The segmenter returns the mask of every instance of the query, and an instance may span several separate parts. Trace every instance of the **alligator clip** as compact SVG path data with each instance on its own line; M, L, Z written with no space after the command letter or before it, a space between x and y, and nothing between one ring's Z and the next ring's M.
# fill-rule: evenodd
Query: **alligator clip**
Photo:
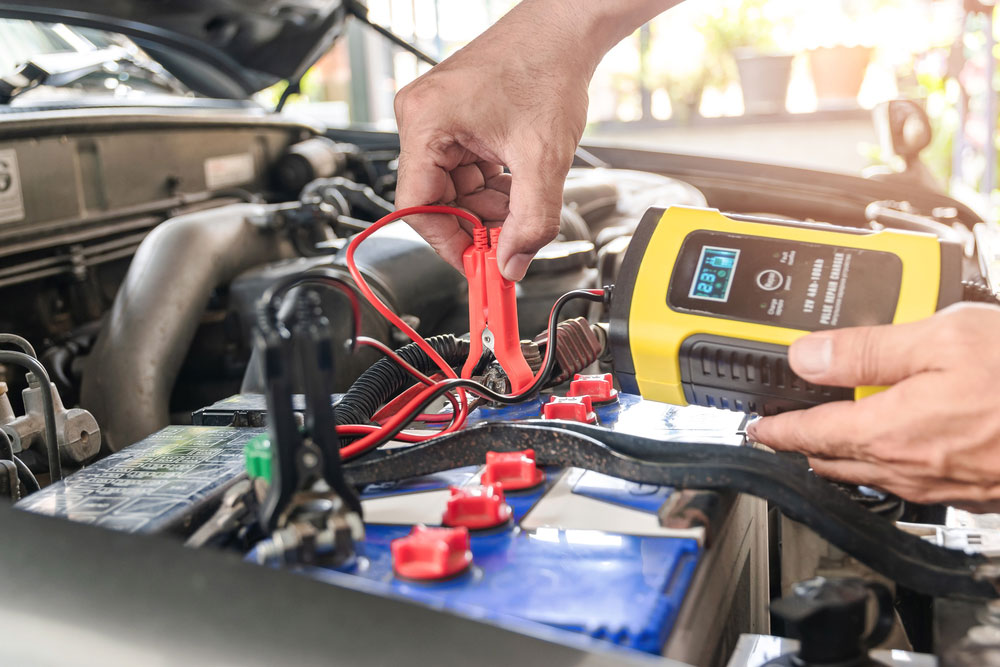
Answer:
M462 371L462 378L469 378L482 356L485 348L491 350L510 380L512 392L517 393L530 386L533 380L533 374L521 351L516 306L515 283L504 278L499 269L497 259L497 242L500 232L499 228L476 227L473 231L473 242L463 253L463 263L469 286L470 353Z

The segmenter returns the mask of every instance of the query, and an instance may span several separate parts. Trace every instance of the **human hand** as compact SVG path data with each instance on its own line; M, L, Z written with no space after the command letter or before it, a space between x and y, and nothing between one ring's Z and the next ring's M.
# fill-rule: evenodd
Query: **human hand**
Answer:
M981 304L957 304L922 321L900 325L854 328L810 334L790 346L789 360L794 372L811 383L841 386L892 385L886 390L854 402L838 402L764 418L749 426L750 438L775 449L805 453L816 473L828 478L875 487L919 503L948 503L981 509L1000 504L1000 349L997 338L1000 327L1000 308Z
M396 195L396 208L432 204L458 205L478 215L489 227L503 223L497 257L503 276L514 281L522 278L534 253L558 234L564 182L586 122L589 81L599 60L610 47L649 18L679 0L620 0L616 4L585 0L524 0L476 40L401 90L396 96L395 110L400 136L399 182ZM458 219L447 215L421 215L406 219L446 260L461 271L462 255L471 238Z

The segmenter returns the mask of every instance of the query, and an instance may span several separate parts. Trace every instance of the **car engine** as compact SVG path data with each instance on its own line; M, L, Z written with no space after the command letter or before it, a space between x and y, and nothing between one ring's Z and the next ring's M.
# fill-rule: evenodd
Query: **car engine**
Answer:
M0 119L0 493L23 510L125 532L165 536L198 551L221 550L264 566L295 569L319 589L329 584L470 614L567 647L591 642L703 664L722 664L742 632L767 633L770 589L818 574L856 577L931 597L986 597L980 561L898 530L896 521L935 527L935 512L874 491L824 483L794 460L757 450L746 442L743 412L673 407L629 395L611 377L616 350L609 340L609 297L641 219L651 209L714 209L749 221L826 223L841 229L918 231L958 245L965 296L993 294L982 274L980 218L964 204L895 174L873 179L729 160L595 145L581 151L566 183L559 236L536 256L523 281L508 287L516 301L517 331L509 332L537 382L516 401L501 400L520 390L501 362L500 330L482 333L489 350L468 369L484 391L460 408L461 389L423 401L417 432L397 421L410 401L445 376L427 346L456 372L470 355L472 280L445 263L404 221L377 222L393 214L398 138L392 133L329 130L257 110L24 109ZM768 562L767 527L783 523L787 543L805 525L816 534ZM376 452L349 449L395 424ZM447 425L457 410L469 411L469 428L451 430ZM379 230L362 244L351 241L374 227ZM955 535L929 528L941 541ZM379 301L399 319L385 319Z

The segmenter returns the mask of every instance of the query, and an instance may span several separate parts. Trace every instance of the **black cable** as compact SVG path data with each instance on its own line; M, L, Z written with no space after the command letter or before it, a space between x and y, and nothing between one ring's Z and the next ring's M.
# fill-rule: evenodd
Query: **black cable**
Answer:
M18 347L26 354L36 359L38 358L36 351L28 340L15 334L5 333L0 333L0 344L5 344L14 345Z
M382 406L415 383L416 379L389 357L376 362L354 381L337 404L336 420L338 425L355 424L367 424ZM469 354L469 343L449 333L424 339L451 366L460 366ZM436 363L415 342L394 350L402 359L424 374L430 374L438 370Z
M356 286L344 279L342 275L331 269L323 267L314 267L306 271L288 277L271 285L264 293L258 302L258 314L263 320L260 324L276 328L283 326L278 317L281 298L292 288L307 284L313 284L337 290L346 296L351 302L352 331L359 334L361 310L360 299ZM357 349L356 335L351 338L350 349L353 353Z
M347 481L356 486L411 478L470 465L481 465L488 451L505 452L534 449L539 466L578 467L638 483L686 489L727 490L750 494L772 501L788 517L806 525L835 546L879 572L909 588L937 597L997 598L997 578L990 560L982 555L944 548L902 531L884 517L874 514L795 460L751 447L689 441L664 441L573 422L530 421L526 422L491 422L450 433L405 449L382 450L379 455L351 462L343 468Z
M407 51L426 63L434 66L438 64L437 60L417 47L385 28L371 21L369 17L367 8L361 3L356 0L348 0L343 4L347 12L358 19L363 23L399 47Z
M290 97L294 94L299 94L301 91L301 76L300 78L289 82L282 92L274 110L275 113L280 113Z
M456 378L443 380L435 384L434 388L416 408L411 411L412 415L424 413L439 396L448 391L463 388L494 402L505 404L516 404L532 397L545 387L556 363L555 348L559 318L562 308L570 301L577 299L585 299L596 302L604 302L604 293L596 294L586 290L574 290L563 295L556 301L551 312L548 325L548 335L550 343L547 348L543 367L530 386L518 394L508 395L498 393L480 383L470 379ZM404 430L408 422L405 421L389 429L384 429L378 440L358 456L378 449Z
M48 459L50 478L53 483L62 479L62 473L55 418L55 405L50 380L47 372L38 360L28 354L4 350L0 350L0 363L20 366L35 374L40 383L41 393L44 405L43 411L45 430L45 441Z
M27 494L30 494L40 490L40 486L35 476L23 461L16 456L11 457L17 469L19 479L24 486Z

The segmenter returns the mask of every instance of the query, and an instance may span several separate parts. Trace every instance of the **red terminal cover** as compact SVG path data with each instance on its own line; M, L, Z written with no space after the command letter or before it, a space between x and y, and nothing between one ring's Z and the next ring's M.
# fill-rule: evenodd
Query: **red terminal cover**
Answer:
M585 396L590 396L593 404L602 405L612 403L618 400L618 392L615 388L612 373L592 375L576 374L569 387L568 396L572 397Z
M503 489L509 491L528 489L540 485L544 480L544 472L537 467L534 449L528 449L523 451L511 452L487 452L486 459L486 467L481 477L482 485L502 484Z
M464 527L470 530L480 530L497 527L506 523L512 517L512 509L505 501L501 483L459 488L451 486L451 492L442 521L443 525Z
M562 397L552 396L547 404L543 406L542 415L543 419L552 419L597 424L597 417L592 406L592 398L588 395L580 396Z
M391 548L394 572L398 576L406 579L422 581L430 581L450 578L462 572L470 566L472 559L468 529L464 527L446 528L415 526L409 535L392 541Z

